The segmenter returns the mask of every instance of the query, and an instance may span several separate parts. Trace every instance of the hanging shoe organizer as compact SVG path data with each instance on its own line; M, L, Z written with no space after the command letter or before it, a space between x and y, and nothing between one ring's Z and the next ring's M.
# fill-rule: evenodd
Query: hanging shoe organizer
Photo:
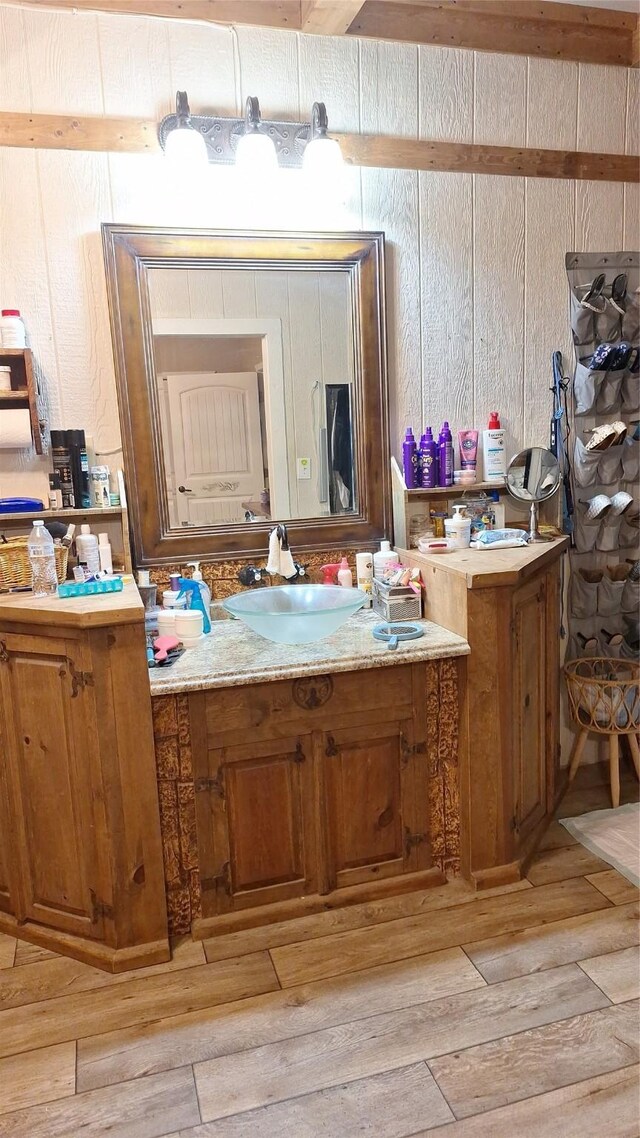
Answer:
M570 289L571 324L575 354L572 409L574 524L574 545L570 557L569 613L570 639L567 659L585 656L635 660L639 659L640 555L640 255L636 252L567 253L566 266Z

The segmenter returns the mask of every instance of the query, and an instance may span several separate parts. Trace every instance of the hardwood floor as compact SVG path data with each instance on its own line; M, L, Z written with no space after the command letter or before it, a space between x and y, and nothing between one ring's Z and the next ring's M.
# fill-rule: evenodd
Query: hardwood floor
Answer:
M461 883L195 943L176 944L172 961L117 977L0 935L0 1138L282 1138L427 1138L602 1138L638 1138L639 1021L638 890L553 823L523 883L478 894ZM562 806L562 816L608 805L608 788L597 785L597 771L581 773ZM637 782L622 780L626 800L637 795Z

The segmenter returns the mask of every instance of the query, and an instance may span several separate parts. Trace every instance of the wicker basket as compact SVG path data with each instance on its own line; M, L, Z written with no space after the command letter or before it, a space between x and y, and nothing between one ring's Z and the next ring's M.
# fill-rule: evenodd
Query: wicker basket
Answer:
M594 657L570 661L564 668L573 718L581 729L605 734L628 734L640 731L640 664L631 661Z
M23 536L16 538L10 539L5 543L0 544L0 589L5 590L18 587L31 587L32 577L28 554L28 538ZM68 548L61 545L54 545L54 549L58 582L62 583L66 578L68 554Z

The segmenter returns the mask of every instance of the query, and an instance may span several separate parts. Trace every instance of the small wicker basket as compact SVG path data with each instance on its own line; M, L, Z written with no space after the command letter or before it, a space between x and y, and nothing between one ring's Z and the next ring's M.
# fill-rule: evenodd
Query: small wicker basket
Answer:
M610 658L594 657L570 661L564 668L573 718L580 728L608 735L634 733L640 731L640 666L635 662Z
M28 554L28 537L21 536L0 544L0 590L6 590L19 587L30 587L32 583L32 577ZM66 578L68 555L68 548L61 545L54 545L54 549L58 582L62 583Z

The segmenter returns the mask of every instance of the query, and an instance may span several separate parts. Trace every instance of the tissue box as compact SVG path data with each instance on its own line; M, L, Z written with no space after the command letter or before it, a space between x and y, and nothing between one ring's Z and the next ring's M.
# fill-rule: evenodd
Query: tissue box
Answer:
M422 612L421 596L417 594L407 586L391 586L375 578L373 584L373 610L381 616L386 621L415 620L421 618Z
M58 586L58 594L60 598L79 597L118 592L123 590L123 582L121 577L92 582L66 582Z

